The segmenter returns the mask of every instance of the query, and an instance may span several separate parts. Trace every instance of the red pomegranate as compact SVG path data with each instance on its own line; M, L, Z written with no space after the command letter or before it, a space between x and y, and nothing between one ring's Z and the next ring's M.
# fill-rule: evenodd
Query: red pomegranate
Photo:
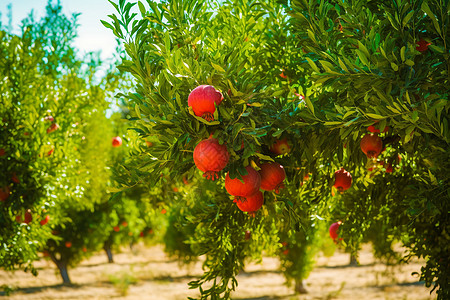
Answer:
M370 125L367 129L369 132L374 133L380 133L380 129L376 128L374 125ZM389 126L385 126L385 127L382 133L383 133L387 132L390 128Z
M122 145L122 141L121 137L117 136L118 137L113 137L112 140L112 146L114 147L118 147Z
M341 223L340 220L339 222L333 223L329 228L329 234L332 239L335 240L338 238L338 230Z
M47 224L50 218L48 214L44 219L40 221L40 225L43 226Z
M48 134L57 130L58 128L59 130L59 125L57 123L53 123L50 125L51 126L47 128L47 134Z
M0 201L6 201L8 198L10 194L10 191L9 186L5 186L0 188Z
M247 166L246 169L249 174L242 176L243 184L240 179L237 178L231 179L228 172L225 179L225 187L228 193L234 196L239 197L245 197L250 196L256 193L260 189L261 181L261 175L250 166Z
M369 158L376 158L382 152L383 148L383 142L381 138L376 134L367 134L361 139L360 144L361 149L365 155Z
M335 182L333 186L339 190L341 192L342 192L350 188L352 183L352 177L350 173L343 168L341 168L341 169L335 172Z
M259 173L261 177L261 189L266 191L270 191L274 190L277 194L279 191L279 189L284 187L283 182L286 176L283 166L276 162L270 162L272 163L267 163L260 165L261 169Z
M431 43L425 40L422 39L415 43L417 44L416 49L417 50L422 53L426 52L428 50L428 46L432 44Z
M15 183L19 184L20 182L20 180L15 172L12 174L11 180Z
M208 179L214 180L219 178L217 173L223 169L228 164L229 158L229 154L227 149L225 145L220 145L217 139L213 138L209 138L202 141L195 147L193 155L194 162L198 169L204 172L203 176Z
M280 155L282 155L290 152L291 149L288 142L286 138L280 140L278 140L268 149L275 154Z
M32 219L31 210L29 209L25 212L24 219L24 223L28 224L31 223Z
M203 118L208 121L214 120L213 115L216 109L215 105L219 105L223 99L223 95L211 85L200 85L191 91L188 97L188 106L192 107L195 115Z
M6 153L5 149L4 148L0 148L0 156L4 156Z
M385 165L386 171L386 173L392 173L393 171L393 167L391 163L387 163L389 164Z
M264 200L263 194L261 191L257 191L257 192L250 196L245 197L241 197L234 200L240 210L244 212L248 212L249 214L253 214L262 207Z

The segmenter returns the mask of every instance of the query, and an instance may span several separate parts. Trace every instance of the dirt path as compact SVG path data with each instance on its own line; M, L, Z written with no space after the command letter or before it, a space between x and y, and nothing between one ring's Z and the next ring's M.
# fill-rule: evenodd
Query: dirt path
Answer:
M197 263L189 268L179 267L178 263L167 258L160 247L146 248L138 245L134 253L127 251L115 255L115 264L107 264L106 254L100 253L83 262L80 266L69 271L74 287L60 286L61 280L52 263L48 261L38 262L39 276L35 277L27 273L0 271L0 286L6 284L16 289L8 299L116 299L131 299L172 300L185 299L198 294L197 290L189 290L187 283L201 274L201 264ZM317 265L306 282L309 293L305 295L295 295L292 288L285 287L283 275L278 271L278 259L266 257L261 265L249 265L238 277L239 286L232 299L263 300L301 300L332 299L345 300L350 299L367 300L415 300L436 299L435 294L430 295L429 290L422 285L416 283L417 279L409 275L415 271L419 271L421 264L414 262L407 265L387 268L383 265L375 263L369 247L365 247L360 254L360 267L348 267L349 258L348 254L336 252L334 256L329 258L321 257L317 258Z

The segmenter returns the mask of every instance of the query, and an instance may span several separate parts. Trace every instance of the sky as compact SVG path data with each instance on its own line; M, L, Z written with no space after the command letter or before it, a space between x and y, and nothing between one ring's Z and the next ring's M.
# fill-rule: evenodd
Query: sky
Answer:
M109 22L110 18L106 16L115 12L114 7L106 0L60 0L63 10L66 15L70 15L73 13L82 13L77 19L80 25L78 29L78 37L74 42L74 46L82 51L96 51L101 50L101 55L102 59L110 58L115 50L116 42L112 31L106 28L101 24L100 20L105 20ZM0 8L2 23L7 26L8 22L7 16L8 12L7 8L8 4L12 4L13 33L19 33L19 26L22 20L33 10L37 20L44 15L46 5L49 0L0 0ZM118 0L113 0L113 2L118 2ZM135 0L130 1L135 2Z

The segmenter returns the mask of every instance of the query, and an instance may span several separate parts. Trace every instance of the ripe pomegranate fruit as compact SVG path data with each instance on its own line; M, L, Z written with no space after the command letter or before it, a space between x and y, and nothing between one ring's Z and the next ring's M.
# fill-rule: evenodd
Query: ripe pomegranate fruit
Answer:
M386 173L392 173L393 171L393 167L391 163L387 163L389 164L385 165L386 171Z
M240 210L244 212L248 212L249 214L253 214L262 207L264 200L263 194L261 191L257 191L257 192L250 196L245 197L241 197L234 200Z
M261 189L266 191L270 191L274 190L277 194L279 191L279 189L284 187L283 182L286 176L283 166L276 162L270 162L272 163L267 163L260 165L261 169L259 173L261 177Z
M218 173L220 171L228 164L229 158L229 154L227 149L225 145L220 145L217 139L213 138L209 138L202 141L195 147L193 155L194 162L198 169L205 173L202 176L208 179L214 180L219 178Z
M335 240L338 238L338 230L341 223L340 220L339 222L333 223L329 228L329 234L332 239Z
M12 174L11 180L15 183L18 184L20 183L20 180L15 172Z
M31 223L32 219L31 210L29 209L25 212L24 217L24 223L28 224Z
M417 44L416 49L417 50L422 53L426 52L428 50L428 46L432 44L431 43L426 41L422 39L415 43Z
M188 97L188 106L192 107L195 115L203 118L208 121L213 121L214 117L213 115L216 109L215 105L219 105L223 99L223 95L211 85L200 85L191 91Z
M48 214L44 219L40 221L40 225L43 226L47 224L50 218Z
M286 138L280 140L278 140L268 149L275 154L280 155L282 155L290 152L291 149Z
M10 194L10 191L9 186L5 186L1 188L0 189L0 201L6 201L8 198Z
M65 243L65 247L70 248L71 248L72 244L72 242L68 241L66 242Z
M367 129L369 132L374 133L380 133L380 129L376 128L374 125L370 125ZM385 126L385 127L382 133L383 133L387 132L390 128L389 126Z
M116 138L115 136L112 140L112 146L114 147L118 147L122 145L122 140L118 135Z
M5 149L4 148L0 148L0 156L4 156L6 153Z
M114 226L113 229L115 232L119 232L120 231L120 227L118 226Z
M341 169L335 172L335 182L333 186L339 190L341 192L342 192L350 188L352 183L352 177L350 173L343 168L341 168Z
M57 130L58 128L59 130L59 125L57 123L53 123L50 125L51 126L47 128L47 134L48 134Z
M225 179L225 187L228 193L234 196L239 197L245 197L253 195L259 191L261 183L261 178L260 174L249 165L246 169L248 173L247 175L243 175L242 178L244 182L242 183L240 179L236 178L232 179L230 177L228 172Z
M376 158L382 152L383 148L383 142L381 138L376 134L367 134L361 139L360 144L361 149L365 155L369 158Z

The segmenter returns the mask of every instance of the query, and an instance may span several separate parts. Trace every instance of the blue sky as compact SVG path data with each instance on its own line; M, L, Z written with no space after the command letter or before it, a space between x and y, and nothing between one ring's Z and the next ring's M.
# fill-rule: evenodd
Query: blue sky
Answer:
M109 20L107 15L113 13L114 9L110 3L106 0L60 0L64 13L69 14L77 12L81 13L78 20L80 25L78 31L79 37L74 41L74 45L82 51L94 51L101 50L103 59L110 57L115 49L116 42L112 32L101 24L100 19ZM40 18L45 12L45 7L48 0L0 0L0 11L2 15L2 23L7 26L7 5L12 2L13 26L13 32L17 33L21 20L25 18L33 9L36 17ZM115 3L119 0L113 0Z

